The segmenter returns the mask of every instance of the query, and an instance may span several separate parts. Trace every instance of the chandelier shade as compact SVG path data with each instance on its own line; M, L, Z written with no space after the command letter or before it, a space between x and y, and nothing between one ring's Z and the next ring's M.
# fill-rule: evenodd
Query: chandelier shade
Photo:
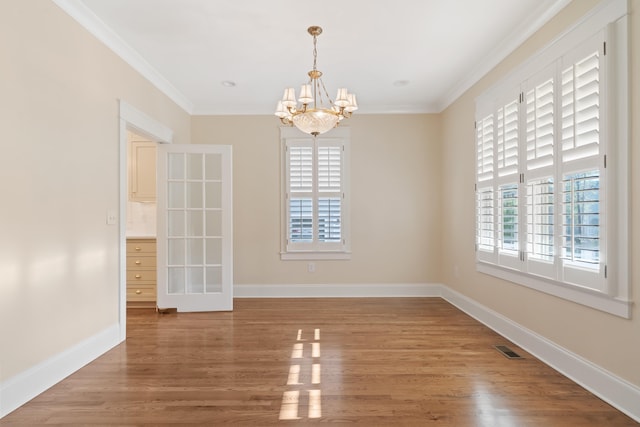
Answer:
M351 117L352 113L358 109L356 96L345 88L338 89L335 101L331 100L322 80L322 72L317 69L317 38L322 32L322 28L318 26L310 26L307 31L313 38L314 49L313 54L314 61L312 70L308 72L309 81L301 86L298 99L293 87L286 88L282 99L278 102L275 114L284 125L295 126L303 132L316 136L324 133L336 127L342 119Z

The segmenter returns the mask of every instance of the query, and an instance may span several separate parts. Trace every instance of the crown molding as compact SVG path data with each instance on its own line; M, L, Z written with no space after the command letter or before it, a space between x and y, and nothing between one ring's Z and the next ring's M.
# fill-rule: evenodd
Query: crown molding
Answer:
M572 0L548 0L540 3L536 13L531 14L531 18L522 23L478 64L437 102L417 108L412 106L382 106L371 110L359 111L359 114L423 114L440 113L450 105L475 84L567 5ZM192 102L145 60L137 51L132 48L87 7L81 0L54 0L52 1L139 73L190 115L236 115L227 111L223 112L213 109L195 107ZM250 114L262 114L260 111ZM242 114L247 114L245 109Z
M53 2L99 40L114 52L124 61L151 83L180 107L188 113L192 114L194 108L192 102L188 99L141 56L137 51L132 48L99 18L81 0L53 0Z
M523 22L508 36L490 52L486 56L482 61L472 68L470 73L462 79L452 88L447 93L438 103L437 112L442 112L461 96L530 37L572 1L573 0L549 0L540 3L536 12L531 14L529 19Z

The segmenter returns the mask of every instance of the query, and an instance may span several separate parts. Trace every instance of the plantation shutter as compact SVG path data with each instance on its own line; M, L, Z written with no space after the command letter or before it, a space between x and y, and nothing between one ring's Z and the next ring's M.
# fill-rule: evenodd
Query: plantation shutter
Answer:
M517 174L518 170L519 133L519 103L517 98L497 110L497 122L498 126L497 133L497 138L498 158L497 162L498 176L502 177L510 175Z
M526 81L524 92L526 112L525 116L526 136L526 158L524 172L526 211L526 258L525 271L548 278L556 278L556 218L555 176L557 136L556 128L557 94L556 65L553 65L539 72Z
M607 292L604 274L604 238L601 225L605 198L604 139L606 134L602 128L602 122L604 109L602 103L605 73L604 50L604 33L601 31L570 54L562 58L561 75L562 81L561 121L562 190L561 240L562 276L564 281L590 287L596 290Z
M536 275L553 279L557 277L556 267L557 263L556 250L556 200L554 180L554 176L547 176L536 179L530 179L526 181L526 209L527 213L526 234L526 258L525 271Z
M344 220L346 214L345 167L346 146L344 138L314 138L308 137L284 138L286 170L284 174L285 184L285 197L284 206L286 217L283 224L286 228L284 247L287 252L302 252L311 253L344 251L346 247L345 225Z
M479 117L476 121L476 151L477 155L476 172L476 244L478 260L493 262L497 261L496 226L496 213L494 179L494 145L496 141L494 130L494 113Z
M629 271L630 160L629 37L628 3L623 0L615 0L607 4L482 93L476 100L475 132L476 152L476 262L479 271L591 307L628 318L630 314ZM514 86L518 91L517 102L513 94Z
M477 181L482 182L493 178L494 166L494 131L493 114L476 121L476 134L477 156Z
M341 229L341 218L342 186L341 182L342 170L342 154L343 150L342 145L338 144L319 144L317 148L318 152L318 230L317 240L321 242L340 242L342 238Z
M583 59L563 70L562 75L562 157L563 163L581 159L597 157L599 153L600 133L600 111L599 52L596 50Z
M494 207L493 188L487 188L479 189L476 194L477 214L477 222L476 226L477 234L477 241L478 249L484 251L493 252L495 246L494 227Z
M289 144L287 148L288 180L289 191L288 196L289 205L288 220L288 239L290 243L308 242L312 241L314 224L313 217L313 147L303 142Z
M532 170L551 165L553 164L554 146L554 81L553 76L545 79L540 83L535 83L531 88L526 91L526 137L527 169Z
M497 107L495 115L496 131L495 145L497 154L496 165L496 171L494 175L494 188L497 188L497 223L496 227L498 264L503 266L520 269L520 245L519 238L520 232L519 173L520 145L520 95L519 86L515 90L511 91L498 98Z
M499 200L499 225L498 230L499 248L502 255L518 256L519 248L519 237L518 192L518 184L506 184L500 186L498 190ZM505 260L501 257L499 262L504 263Z

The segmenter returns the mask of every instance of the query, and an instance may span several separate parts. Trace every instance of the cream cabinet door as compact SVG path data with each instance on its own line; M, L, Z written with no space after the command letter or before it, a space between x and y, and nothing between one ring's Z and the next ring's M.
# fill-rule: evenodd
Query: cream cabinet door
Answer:
M156 148L157 144L155 142L141 141L131 141L129 144L129 200L137 202L149 202L156 201Z

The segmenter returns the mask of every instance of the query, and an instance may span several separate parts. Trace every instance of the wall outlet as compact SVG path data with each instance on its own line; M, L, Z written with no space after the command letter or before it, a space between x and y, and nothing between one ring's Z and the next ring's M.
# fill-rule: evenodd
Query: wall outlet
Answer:
M314 273L316 268L315 263L311 262L309 262L307 266L308 272L310 273Z

